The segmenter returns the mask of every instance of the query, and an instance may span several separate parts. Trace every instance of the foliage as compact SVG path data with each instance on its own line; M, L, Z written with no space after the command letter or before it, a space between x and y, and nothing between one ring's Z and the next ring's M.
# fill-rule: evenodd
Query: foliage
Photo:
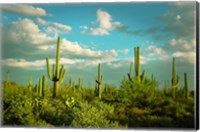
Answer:
M51 75L48 58L47 61L48 77L54 82L54 87L47 86L46 81L46 77L41 78L38 85L33 88L32 77L28 86L23 86L9 80L9 71L8 73L7 81L3 82L3 126L23 126L46 127L62 127L85 128L135 128L139 127L164 128L194 128L194 91L189 91L186 72L184 75L185 87L179 87L179 79L176 73L176 68L175 59L173 59L172 70L172 86L166 85L163 90L159 87L154 74L150 79L145 75L145 71L140 75L140 52L139 47L135 48L135 78L132 74L132 64L131 62L130 71L127 78L122 79L120 87L112 86L108 84L102 85L102 76L99 63L98 68L98 77L96 81L96 87L85 88L81 79L79 77L79 83L77 84L70 78L70 82L64 85L59 84L64 81L65 71L64 66L59 70L60 49L59 38L58 39L57 49L56 68L53 64L54 73ZM53 98L52 95L52 90L53 92Z

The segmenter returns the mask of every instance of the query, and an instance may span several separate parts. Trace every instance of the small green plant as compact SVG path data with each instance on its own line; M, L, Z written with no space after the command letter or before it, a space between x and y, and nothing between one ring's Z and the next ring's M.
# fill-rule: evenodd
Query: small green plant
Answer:
M67 107L72 108L75 104L75 98L73 97L67 97L66 102L65 100L65 105L66 103Z

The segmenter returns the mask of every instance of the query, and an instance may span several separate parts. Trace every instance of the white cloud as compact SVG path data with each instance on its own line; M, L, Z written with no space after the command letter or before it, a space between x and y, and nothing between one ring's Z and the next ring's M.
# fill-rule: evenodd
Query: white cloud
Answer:
M159 55L160 56L166 53L165 52L162 48L161 48L154 46L150 45L152 46L149 46L145 49L149 52L147 52L147 56L152 57L150 56L155 56Z
M45 20L38 17L39 18L36 18L37 23L44 26L46 26L50 23L47 21L45 21Z
M0 5L0 9L10 12L21 15L32 16L46 16L48 15L46 11L43 9L38 7L34 7L29 5L15 4L10 5L6 4L8 5Z
M9 26L4 29L4 34L3 34L5 37L4 42L11 44L13 48L9 50L13 51L17 51L15 53L15 58L17 57L19 52L20 54L22 51L24 55L48 54L51 52L55 51L56 45L56 39L55 37L51 37L40 29L32 20L28 19L23 19L16 21L12 22ZM76 41L71 41L64 38L62 38L61 41L61 54L64 58L60 59L65 63L63 64L68 64L81 63L81 65L85 65L89 66L96 65L99 63L104 63L112 61L121 53L122 54L127 54L129 51L129 49L125 49L117 50L113 49L101 51L96 50L92 50L91 48L83 46L81 46L81 44ZM6 61L7 66L24 67L26 66L31 68L32 67L37 67L37 64L33 64L33 63L26 60L21 60L20 63L16 60L11 59ZM57 24L58 27L62 25ZM37 51L32 53L32 51L36 51L35 50ZM39 60L37 63L40 63ZM42 60L41 64L43 64ZM8 56L11 58L13 57ZM73 61L76 60L76 62ZM68 59L65 58L67 57Z
M53 25L57 28L64 31L68 31L67 32L72 30L72 28L70 26L61 24L60 23L54 22Z
M41 32L41 31L37 25L30 19L25 18L25 19L20 20L12 22L10 26L6 29L4 34L6 38L5 41L8 41L14 44L35 45L45 45L50 43L50 44L54 42L54 38L48 37L45 33Z
M107 12L100 9L98 10L97 11L97 18L96 22L92 22L95 23L93 24L98 26L95 26L88 28L87 26L83 26L79 27L83 29L84 30L80 33L95 35L109 35L110 33L110 31L123 27L123 24L119 23L121 22L116 21L112 21L112 16Z
M43 67L46 63L45 59L43 60L28 61L24 59L7 59L2 61L3 65L11 67L19 68L34 69L42 69L45 67Z
M128 49L124 49L122 50L118 50L118 53L122 53L126 55L127 54L128 54L130 50Z
M170 53L170 50L172 53L173 51L172 56L179 58L179 60L187 62L191 64L194 64L196 59L196 50L195 52L196 44L195 39L191 39L190 41L183 39L171 39L168 44L168 47L167 47Z
M102 28L106 30L111 30L112 28L112 23L111 22L112 18L110 14L105 11L104 11L100 9L97 11L97 21L98 21L100 25L99 24L100 28Z
M191 64L195 64L196 62L196 53L191 51L192 52L182 52L178 51L174 53L173 56L179 58L180 58L181 61L186 61Z
M181 16L179 15L178 16L177 14L176 19L178 22L181 18Z
M195 46L195 40L193 39L189 42L183 39L177 39L179 40L173 39L171 39L169 43L169 45L173 48L179 48L180 50L189 51L194 50Z
M80 57L83 56L81 57L97 58L112 59L112 58L117 56L118 55L118 51L113 49L109 50L101 51L95 51L91 49L87 48L85 48L81 47L79 43L75 41L76 42L72 42L66 39L62 39L62 45L61 50L64 54L68 54L75 55Z
M36 18L37 23L40 25L45 26L49 26L45 29L46 33L51 34L67 33L68 33L72 30L72 26L71 28L70 26L55 22L47 21L43 20L45 19L40 18Z

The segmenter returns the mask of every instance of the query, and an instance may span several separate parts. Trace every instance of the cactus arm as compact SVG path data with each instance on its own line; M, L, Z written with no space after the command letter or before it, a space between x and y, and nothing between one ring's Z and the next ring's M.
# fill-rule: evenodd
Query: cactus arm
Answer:
M46 58L47 68L48 76L51 81L53 81L53 79L52 74L50 69L49 58L48 57Z
M44 75L42 79L42 96L44 96L44 90L46 87L46 76Z
M100 78L101 80L100 76L101 77L100 73L101 75L101 68L99 63L98 66L98 80L100 84Z
M133 62L131 62L130 65L130 70L128 74L128 77L131 82L132 80L132 72Z
M60 74L59 80L60 84L64 81L66 72L67 71L63 68L62 72Z
M42 89L42 78L40 78L39 81L39 87L38 92L38 96L40 96Z
M60 70L59 77L59 81L60 79L61 76L62 78L62 74L64 70L65 70L63 64Z
M138 46L137 48L137 65L138 77L140 74L140 50Z
M137 58L136 55L137 57L136 51L137 53L137 49L135 47L134 50L134 58L135 70L135 74L137 77L137 64L136 66L137 62Z
M60 59L60 37L58 37L57 43L57 47L56 60L56 78L59 78L59 73Z

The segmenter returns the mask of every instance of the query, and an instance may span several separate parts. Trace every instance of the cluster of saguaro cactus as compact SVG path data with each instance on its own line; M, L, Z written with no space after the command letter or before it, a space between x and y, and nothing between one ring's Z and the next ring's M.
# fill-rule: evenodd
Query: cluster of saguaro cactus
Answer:
M101 99L101 91L102 93L101 88L103 80L103 76L101 74L101 66L102 65L98 64L98 76L96 82L96 90L99 98Z
M173 58L172 71L172 82L171 80L172 84L173 96L174 99L176 96L176 92L179 87L179 83L180 83L179 77L176 72L176 64L174 56Z
M44 91L46 88L46 77L44 74L43 77L39 79L39 85L36 84L35 87L35 91L37 92L38 96L45 96L45 92Z
M188 89L188 86L187 73L184 73L184 95L187 100L189 95Z
M56 97L57 95L57 91L58 93L59 86L64 80L66 71L63 65L62 66L60 69L60 37L58 37L57 44L56 60L56 65L53 64L53 73L51 73L49 61L48 57L46 58L47 68L48 76L50 80L54 82L53 91L53 97Z
M135 66L135 75L138 81L144 83L145 79L145 71L144 69L141 76L140 73L140 48L139 47L135 47L134 50L134 58L135 64L134 62ZM131 62L130 65L130 70L128 74L128 77L131 82L133 79L132 72L133 62Z

